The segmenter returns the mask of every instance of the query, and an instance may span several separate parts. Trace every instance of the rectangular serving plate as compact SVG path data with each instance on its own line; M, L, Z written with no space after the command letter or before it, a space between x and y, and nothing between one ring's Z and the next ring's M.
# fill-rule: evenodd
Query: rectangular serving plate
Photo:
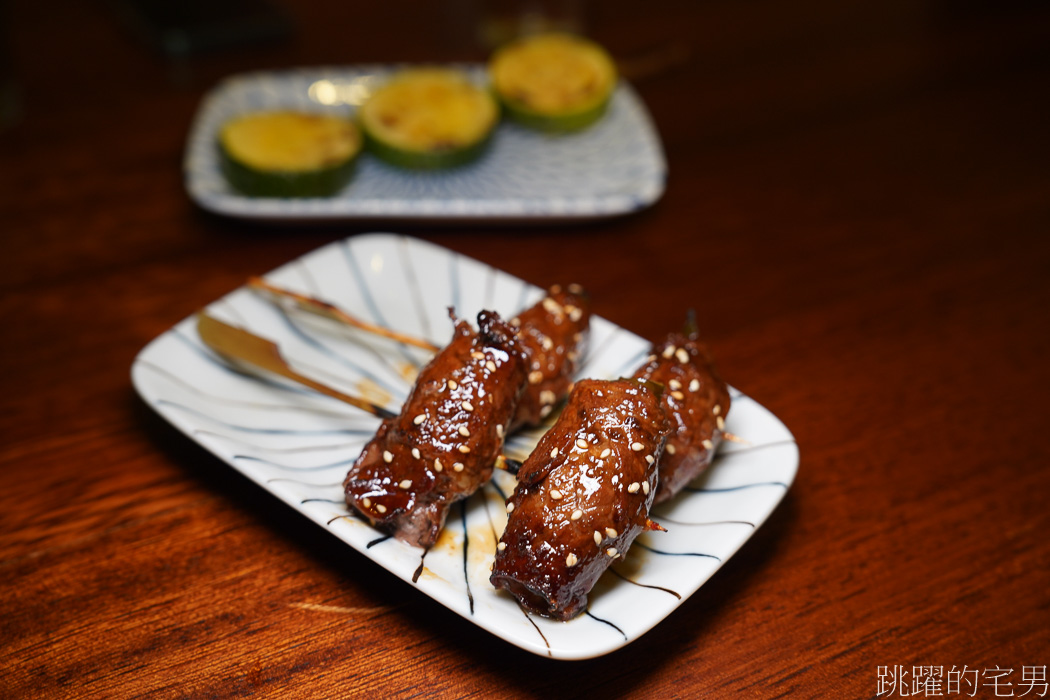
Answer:
M659 199L665 188L666 166L660 140L642 101L628 84L622 81L613 95L607 113L598 123L583 131L561 135L541 133L506 123L499 125L485 154L474 163L442 171L411 171L393 167L365 153L350 184L330 198L262 198L245 196L232 189L222 174L216 145L218 132L227 120L243 113L280 109L339 114L352 117L367 90L404 65L371 65L251 73L234 76L220 83L204 98L192 124L184 158L185 185L192 199L207 210L239 218L294 222L314 220L392 219L509 220L538 223L617 216L646 208ZM485 85L486 77L483 65L457 65L479 85Z
M634 640L668 616L745 543L784 497L797 472L798 450L790 431L770 412L736 389L725 429L748 440L746 444L726 443L708 472L651 515L669 531L643 533L626 556L604 575L592 593L587 612L566 623L523 612L511 596L495 590L488 581L496 543L506 524L505 497L514 490L514 476L498 471L490 484L453 508L439 542L427 553L383 535L350 514L343 500L341 480L378 425L379 420L343 403L280 380L237 371L200 342L193 318L187 318L143 348L132 365L132 380L142 399L182 432L278 498L384 568L487 631L533 653L559 659L583 659L606 654ZM494 309L508 318L542 298L545 291L496 269L430 243L395 234L366 234L329 244L267 274L273 283L325 299L365 319L442 344L451 336L450 306L462 317L474 318L481 309ZM290 312L242 287L208 306L208 313L277 342L286 358L300 371L348 393L363 395L396 412L409 391L415 371L430 358L427 352ZM578 376L613 378L631 374L649 352L649 342L599 317L592 318L591 342ZM542 435L542 428L510 436L504 449L510 457L524 459Z

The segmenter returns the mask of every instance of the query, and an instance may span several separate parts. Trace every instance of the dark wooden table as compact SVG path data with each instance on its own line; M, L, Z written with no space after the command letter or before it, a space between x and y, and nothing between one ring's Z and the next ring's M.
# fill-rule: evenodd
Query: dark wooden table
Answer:
M0 694L4 697L272 696L277 697L690 697L873 697L892 671L912 683L914 666L939 666L941 683L919 694L1044 697L1050 652L1050 442L1047 438L1050 338L1050 6L1040 2L589 2L586 29L629 66L663 140L670 172L666 193L652 209L619 219L544 227L390 222L271 227L210 215L195 207L182 186L181 157L191 119L205 90L233 72L304 65L484 58L468 29L469 3L286 3L295 25L289 39L168 61L135 40L105 3L13 1L4 5L4 78L19 107L0 132L0 260L3 319L0 500ZM547 661L496 639L375 566L178 433L136 397L128 372L137 351L171 325L256 275L331 241L372 230L401 231L479 259L539 285L575 278L592 290L597 313L652 340L677 325L692 306L727 380L767 406L795 433L802 454L797 480L768 522L700 591L643 638L605 657L579 662Z

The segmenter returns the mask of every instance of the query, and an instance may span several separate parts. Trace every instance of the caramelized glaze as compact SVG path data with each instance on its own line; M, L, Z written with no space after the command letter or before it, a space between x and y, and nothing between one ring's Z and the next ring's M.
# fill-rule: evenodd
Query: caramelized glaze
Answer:
M706 347L698 341L695 333L671 333L654 348L649 360L636 371L635 377L664 385L661 402L672 425L672 431L659 464L659 483L655 503L667 501L709 466L722 439L724 419L730 408L730 398L727 386L717 373Z
M546 297L511 320L511 324L518 328L518 339L529 361L528 383L519 403L511 428L539 424L565 397L586 348L589 334L590 304L588 295L577 285L570 285L565 289L559 286L551 287Z
M601 574L617 559L625 555L634 539L647 527L649 509L657 490L657 464L669 426L657 398L647 384L627 379L608 381L588 379L577 382L561 415L520 469L517 489L507 501L508 522L497 549L491 581L495 588L509 590L527 609L558 619L569 619L585 609L589 592Z
M451 505L475 492L489 478L527 378L526 361L514 329L500 319L497 313L484 311L478 315L478 333L464 320L456 322L452 341L423 368L399 415L384 421L351 468L343 484L347 502L376 527L412 545L428 548L436 541Z

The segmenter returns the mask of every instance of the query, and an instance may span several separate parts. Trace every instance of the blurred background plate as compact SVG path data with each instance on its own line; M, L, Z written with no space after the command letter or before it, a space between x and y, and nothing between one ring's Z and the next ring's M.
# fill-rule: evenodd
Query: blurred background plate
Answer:
M380 80L399 66L379 65L252 73L231 77L217 86L203 100L190 132L184 162L186 187L191 197L206 210L239 218L268 220L413 219L498 219L540 223L616 216L647 208L663 194L667 170L660 140L642 101L628 84L621 81L602 120L583 132L560 135L543 134L503 122L496 130L490 148L481 159L461 168L432 172L398 170L365 153L350 184L333 197L294 199L246 197L232 189L221 173L216 146L216 134L227 119L245 112L283 108L352 115L373 81ZM479 85L486 79L483 66L462 66Z

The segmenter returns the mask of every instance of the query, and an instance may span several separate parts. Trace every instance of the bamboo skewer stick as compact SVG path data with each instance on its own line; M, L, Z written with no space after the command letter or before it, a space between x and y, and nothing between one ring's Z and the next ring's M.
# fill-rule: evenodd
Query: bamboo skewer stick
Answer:
M292 302L299 309L378 335L433 352L440 351L440 347L424 339L396 331L359 319L330 303L277 286L259 277L251 277L248 282L249 287L275 301L286 300Z
M292 380L323 394L342 401L381 418L390 418L396 415L390 411L356 396L348 395L294 371L280 353L278 346L274 343L240 328L232 326L202 312L198 314L197 321L198 332L203 342L221 355L265 370Z

